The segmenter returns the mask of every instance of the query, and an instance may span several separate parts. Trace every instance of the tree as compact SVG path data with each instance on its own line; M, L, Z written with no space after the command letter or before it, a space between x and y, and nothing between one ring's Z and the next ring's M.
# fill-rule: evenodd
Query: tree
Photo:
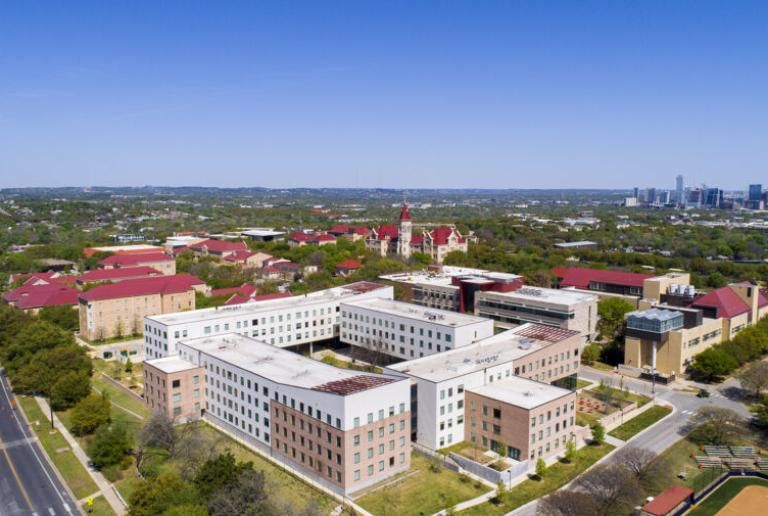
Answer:
M128 497L130 516L149 516L164 515L195 516L208 513L205 507L200 504L198 495L194 485L183 480L175 470L165 470L156 478L151 481L139 482ZM189 512L178 512L182 507L189 508Z
M159 410L154 411L139 433L137 447L135 454L137 470L146 474L143 468L145 459L149 456L153 455L159 452L173 457L177 441L177 437L172 420L165 411Z
M603 425L598 421L592 426L592 440L595 444L600 445L604 443L605 439L605 429Z
M599 360L601 353L601 349L599 345L595 343L590 343L583 348L581 357L582 363L590 365Z
M253 462L244 463L238 462L229 450L213 459L206 461L200 469L194 479L194 483L203 499L210 500L213 494L228 485L234 485L242 472L248 470L253 470Z
M689 437L692 441L709 445L729 445L733 444L743 435L745 424L743 418L731 409L716 406L706 405L699 408L689 421L689 425L694 427Z
M238 472L236 477L232 483L223 484L212 496L208 503L208 509L213 516L245 515L271 515L269 500L265 487L264 473L253 470L251 463L246 463L248 467Z
M695 356L691 365L691 371L693 376L701 380L708 381L712 381L722 376L726 375L738 367L738 362L736 358L722 349L718 346L713 346Z
M68 305L57 305L59 306L44 307L38 314L40 319L51 323L66 331L71 332L78 330L79 326L79 312Z
M595 391L598 396L607 406L611 406L613 404L615 391L605 380L601 378L599 385Z
M541 457L539 457L536 462L536 476L543 479L547 471L547 466L545 460Z
M573 491L559 490L541 499L537 507L537 515L544 516L581 516L598 514L598 510L597 506L590 496L581 492Z
M132 373L133 369L133 365L131 360L129 356L126 360L124 369L126 373Z
M628 445L621 449L614 455L613 462L624 468L634 475L645 492L650 494L659 491L666 479L667 472L669 471L670 467L666 459L647 449L638 447L634 445Z
M598 314L600 318L598 322L598 330L603 339L614 340L621 334L624 324L624 316L635 309L627 300L617 297L611 297L599 301L598 306Z
M121 425L102 425L96 430L93 440L90 444L87 449L88 454L94 464L98 468L102 468L120 463L131 449L130 438L125 427Z
M93 433L97 428L110 422L111 416L111 409L109 400L105 394L101 394L91 393L76 404L72 411L71 418L71 431L76 435L80 436Z
M564 457L565 462L570 463L572 462L575 456L576 450L576 444L575 440L571 439L566 442Z
M760 398L761 392L768 387L768 362L760 361L752 364L743 372L739 376L742 388L752 391L756 398Z
M617 465L598 464L575 480L574 487L590 496L598 509L593 514L609 515L620 514L629 514L633 506L641 500L643 495L642 490L636 478L626 469Z
M63 373L56 379L52 387L51 398L51 402L56 410L66 409L73 406L81 400L88 396L91 391L90 376L85 372L76 370Z

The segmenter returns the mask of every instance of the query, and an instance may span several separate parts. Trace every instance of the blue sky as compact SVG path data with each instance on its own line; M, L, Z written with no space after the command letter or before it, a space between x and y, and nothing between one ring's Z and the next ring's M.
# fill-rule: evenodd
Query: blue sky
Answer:
M536 1L284 2L270 1L172 2L46 2L27 0L0 4L0 186L152 185L520 188L670 186L679 172L692 184L704 183L743 189L750 182L768 183L768 3L741 1Z

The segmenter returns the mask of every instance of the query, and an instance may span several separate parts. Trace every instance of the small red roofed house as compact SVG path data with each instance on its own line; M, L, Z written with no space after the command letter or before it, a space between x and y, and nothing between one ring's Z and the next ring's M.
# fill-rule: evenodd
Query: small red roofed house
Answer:
M156 252L152 253L136 253L120 255L112 255L100 261L99 266L104 269L114 269L130 267L140 267L138 266L150 267L166 275L174 275L176 272L176 263L174 258L162 252Z
M642 507L641 516L666 516L679 513L683 509L685 505L693 503L694 490L681 486L671 486Z
M311 244L323 246L321 245L335 244L336 238L330 234L320 233L308 233L300 231L295 231L289 235L288 240L289 245L298 247Z
M358 260L353 259L349 259L338 263L336 266L336 275L341 276L347 276L352 273L358 270L362 267L362 263Z
M269 260L272 256L266 253L261 252L243 251L237 251L223 258L226 263L237 264L243 267L247 267L260 268L264 266L265 261Z
M235 253L249 251L246 243L241 241L234 242L223 240L209 239L197 242L188 246L193 253L198 256L212 256L221 258L225 258Z
M90 340L100 340L114 337L141 334L144 316L183 311L195 310L195 292L205 293L207 287L200 279L188 274L171 275L129 280L98 286L80 294L78 300L81 336Z

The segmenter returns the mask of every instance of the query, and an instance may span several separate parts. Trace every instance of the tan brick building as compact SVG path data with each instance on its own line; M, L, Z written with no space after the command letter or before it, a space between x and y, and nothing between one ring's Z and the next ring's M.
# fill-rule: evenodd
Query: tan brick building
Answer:
M164 411L175 422L184 422L200 418L205 403L205 373L204 369L176 356L171 356L144 363L144 394L145 402L152 411Z
M128 280L96 287L81 294L78 299L81 337L91 340L100 340L125 335L142 334L144 316L184 311L195 309L195 291L205 291L206 285L196 277L187 274L177 275Z

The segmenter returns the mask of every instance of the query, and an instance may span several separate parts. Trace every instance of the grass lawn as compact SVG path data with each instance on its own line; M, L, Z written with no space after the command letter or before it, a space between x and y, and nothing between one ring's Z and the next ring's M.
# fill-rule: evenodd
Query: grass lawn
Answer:
M285 470L280 468L250 449L240 444L211 426L206 424L201 427L223 450L228 448L239 461L250 461L254 463L254 467L264 473L267 482L270 495L277 498L291 500L295 505L297 514L305 506L310 499L314 499L318 504L319 510L324 513L328 513L339 504L336 500L306 484L301 480Z
M589 413L577 411L576 418L576 425L582 426L586 426L590 427L594 425L603 415L598 413Z
M486 464L494 461L495 459L484 454L485 450L477 447L466 441L462 441L451 446L441 449L440 452L446 455L451 452L458 454L481 464Z
M89 508L85 502L81 507L86 514L96 516L114 516L116 512L114 512L109 504L103 496L99 495L98 497L94 498L93 505Z
M18 401L25 413L46 452L76 497L81 498L98 491L97 486L86 470L76 458L64 437L57 432L50 434L50 421L42 411L37 403L32 397L18 397Z
M587 364L591 367L598 370L605 371L614 371L615 367L605 363L597 361L596 361L591 364Z
M722 484L690 512L687 514L690 516L713 516L716 514L743 489L748 486L757 485L768 487L768 481L760 478L730 478Z
M588 386L593 384L592 383L592 382L585 380L581 379L577 379L577 383L576 388L577 390Z
M355 501L361 506L376 516L395 515L430 515L442 509L451 507L462 501L474 498L491 490L488 486L443 467L436 472L430 470L430 459L414 452L411 456L411 467L409 471L389 480L383 482Z
M614 437L626 441L641 431L661 420L671 412L670 408L657 405L640 414L611 431L608 434Z
M99 392L107 392L112 403L128 410L140 416L146 420L150 414L149 408L144 403L121 388L116 386L105 379L99 374L95 374L92 378L92 387Z
M538 480L530 479L526 480L514 487L504 495L500 503L487 502L461 512L462 515L475 516L484 516L503 515L536 499L557 490L572 480L608 453L615 447L606 443L598 446L588 445L577 451L576 456L571 464L559 462L549 467L543 479Z

